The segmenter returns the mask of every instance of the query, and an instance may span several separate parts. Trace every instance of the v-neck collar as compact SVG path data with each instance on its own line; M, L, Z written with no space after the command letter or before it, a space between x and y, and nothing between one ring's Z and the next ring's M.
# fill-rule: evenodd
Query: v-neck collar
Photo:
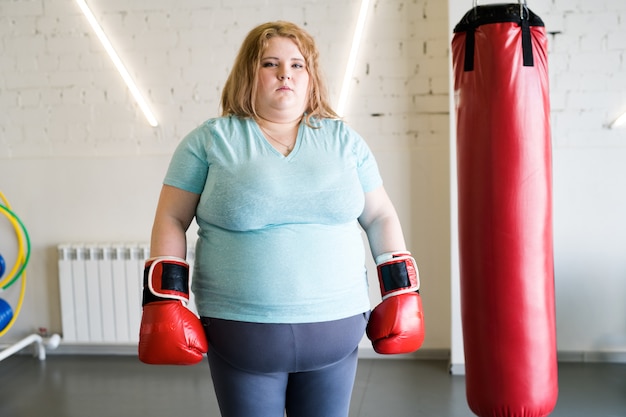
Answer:
M265 136L258 123L256 120L252 119L257 134L264 146L268 147L271 152L272 152L282 159L288 161L294 158L298 152L300 148L302 143L303 129L304 124L303 121L299 123L295 142L294 146L290 153L286 156L273 146Z

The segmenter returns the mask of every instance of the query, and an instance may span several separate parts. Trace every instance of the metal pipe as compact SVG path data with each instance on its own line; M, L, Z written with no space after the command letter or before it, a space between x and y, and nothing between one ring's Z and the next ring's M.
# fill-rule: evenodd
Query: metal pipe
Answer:
M43 337L38 334L32 334L30 335L0 352L0 361L1 361L18 352L27 346L34 343L36 344L36 353L39 360L45 360L46 356L46 351ZM54 333L47 344L52 350L58 346L60 340L60 336Z

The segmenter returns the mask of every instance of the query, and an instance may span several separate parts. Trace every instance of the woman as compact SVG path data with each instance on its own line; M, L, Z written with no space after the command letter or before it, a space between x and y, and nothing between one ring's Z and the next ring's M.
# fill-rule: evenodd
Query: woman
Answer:
M370 308L360 225L367 235L374 257L385 254L385 261L406 250L399 219L383 187L374 157L361 137L340 120L329 104L319 67L317 47L309 34L289 22L272 22L255 27L244 40L222 94L222 116L205 122L184 138L174 154L164 182L155 217L151 242L151 259L185 258L187 229L195 216L199 227L192 289L209 345L208 359L221 412L224 417L279 417L284 415L338 417L347 416L357 363L357 347L365 331ZM410 282L402 287L407 297L417 296L417 271L414 267ZM415 266L411 256L399 256L401 263ZM418 307L414 302L409 308L412 315ZM158 295L150 283L151 294ZM405 341L416 337L403 335Z

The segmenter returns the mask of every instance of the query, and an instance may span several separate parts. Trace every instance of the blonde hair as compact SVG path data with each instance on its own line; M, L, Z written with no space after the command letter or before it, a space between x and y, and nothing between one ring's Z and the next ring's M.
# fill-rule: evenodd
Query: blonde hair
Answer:
M304 58L309 76L309 97L305 112L306 113L305 123L312 127L311 118L340 118L329 103L328 94L319 65L319 52L311 35L293 23L282 21L276 21L260 25L250 31L244 41L235 59L232 69L223 89L221 99L222 116L234 115L236 116L258 118L254 100L257 88L257 74L259 70L262 55L267 47L269 39L277 36L289 38L296 44Z

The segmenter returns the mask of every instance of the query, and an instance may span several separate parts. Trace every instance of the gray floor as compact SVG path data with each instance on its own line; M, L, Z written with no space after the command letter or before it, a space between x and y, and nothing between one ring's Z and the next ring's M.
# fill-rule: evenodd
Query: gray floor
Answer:
M211 385L208 366L205 362L192 367L150 366L139 363L136 358L127 356L84 356L50 355L42 362L28 355L17 355L0 362L0 417L112 417L219 416ZM446 362L434 360L383 360L361 359L349 417L473 417L465 401L464 377L448 375ZM626 364L588 363L561 363L559 367L559 400L552 417L626 417Z

